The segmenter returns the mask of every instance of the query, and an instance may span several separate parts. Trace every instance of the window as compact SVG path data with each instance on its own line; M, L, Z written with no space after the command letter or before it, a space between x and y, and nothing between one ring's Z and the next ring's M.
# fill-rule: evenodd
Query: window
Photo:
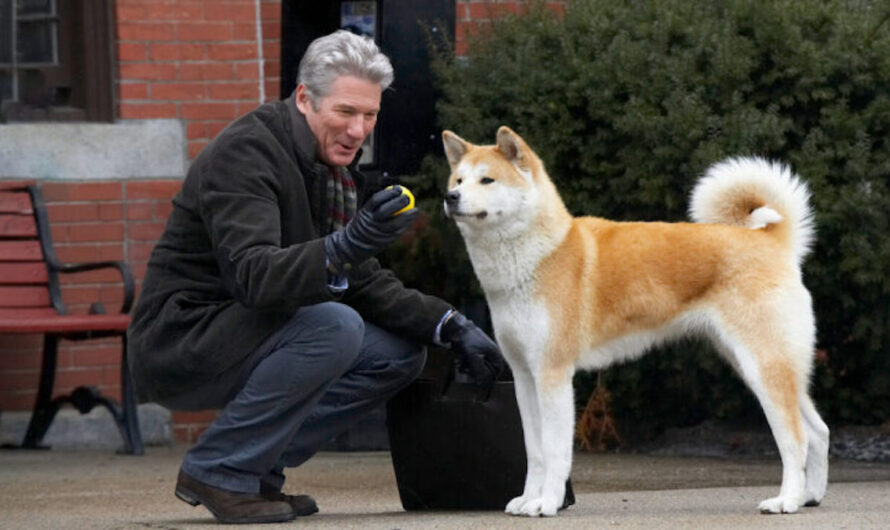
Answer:
M111 58L111 0L0 0L0 108L0 121L111 121L113 117Z

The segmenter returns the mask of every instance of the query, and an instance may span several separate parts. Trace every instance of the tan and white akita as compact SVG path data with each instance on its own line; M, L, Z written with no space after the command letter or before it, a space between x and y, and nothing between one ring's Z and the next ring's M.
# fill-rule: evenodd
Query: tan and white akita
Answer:
M506 513L531 516L555 515L562 502L572 459L574 423L573 375L577 369L599 369L640 356L647 348L686 333L706 334L753 392L763 408L782 458L783 476L779 495L759 503L763 513L789 513L821 501L827 486L829 431L807 394L815 342L815 326L810 294L802 283L800 266L814 235L808 188L784 166L756 158L733 158L711 167L693 190L690 213L696 223L615 222L597 217L571 217L537 154L510 128L500 127L495 145L475 146L448 130L443 133L444 148L452 170L445 202L446 212L458 225L491 311L495 336L513 372L529 466L523 494L508 503Z

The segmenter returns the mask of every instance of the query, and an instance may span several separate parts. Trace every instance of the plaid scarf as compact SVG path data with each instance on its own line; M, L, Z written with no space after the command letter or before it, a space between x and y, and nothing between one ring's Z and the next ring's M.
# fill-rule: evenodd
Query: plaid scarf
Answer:
M354 217L357 205L357 198L355 184L345 167L330 167L326 187L326 203L328 207L326 221L326 234L341 229Z

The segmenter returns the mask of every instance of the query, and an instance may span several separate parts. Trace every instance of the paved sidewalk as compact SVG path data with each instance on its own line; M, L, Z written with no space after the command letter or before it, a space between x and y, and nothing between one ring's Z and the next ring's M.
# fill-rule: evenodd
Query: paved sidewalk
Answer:
M319 501L321 513L286 524L245 526L249 528L389 529L594 528L644 529L677 528L751 528L852 529L887 528L890 523L890 465L834 460L831 465L831 484L822 506L786 516L761 516L755 508L761 499L777 494L780 476L779 460L678 458L627 455L577 453L572 477L578 503L554 518L536 520L511 517L498 512L403 512L388 452L369 453L321 453L301 468L288 471L287 492L309 492ZM173 497L172 489L185 446L151 447L143 457L122 456L107 450L0 451L0 529L202 529L217 526L204 507L192 508Z

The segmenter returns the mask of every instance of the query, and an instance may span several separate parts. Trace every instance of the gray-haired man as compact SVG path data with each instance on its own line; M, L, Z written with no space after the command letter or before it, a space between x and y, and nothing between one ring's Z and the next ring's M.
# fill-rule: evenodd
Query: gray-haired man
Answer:
M220 522L236 523L279 522L318 511L312 497L283 494L284 468L306 462L322 444L397 392L419 374L424 362L424 344L450 345L478 381L494 379L504 366L497 346L481 331L444 301L404 287L390 271L381 268L373 256L400 237L415 222L416 210L394 215L408 203L398 188L377 191L356 169L360 147L376 122L382 94L394 78L390 62L370 40L340 31L312 42L300 64L298 89L288 100L266 104L233 122L195 159L176 199L164 233L152 254L129 332L130 364L138 397L179 410L223 409L219 416L184 458L175 490L177 497L193 505L204 504Z

